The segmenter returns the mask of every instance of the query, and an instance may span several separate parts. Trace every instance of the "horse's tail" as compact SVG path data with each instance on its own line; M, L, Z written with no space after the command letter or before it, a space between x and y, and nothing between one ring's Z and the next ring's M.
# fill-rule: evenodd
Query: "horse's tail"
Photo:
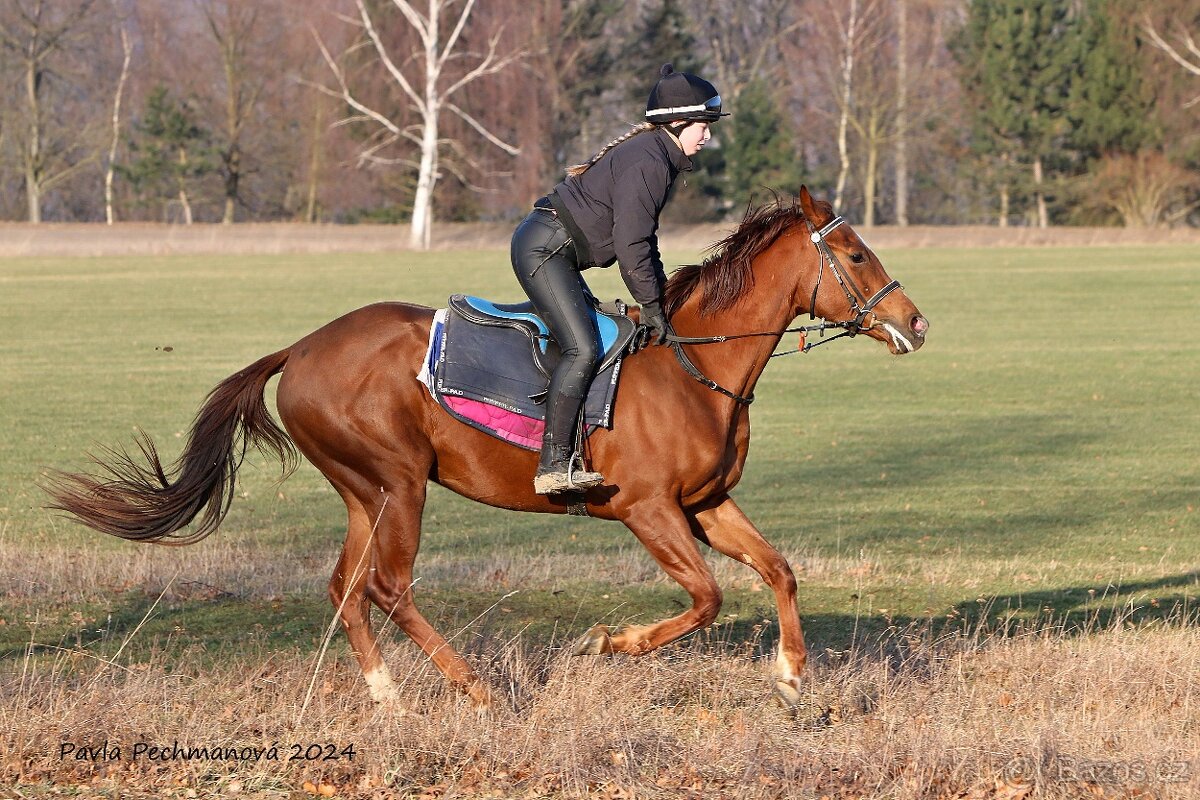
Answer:
M263 397L268 380L283 369L290 352L286 349L263 358L223 381L212 390L196 417L183 452L169 470L164 469L151 438L141 431L137 438L141 459L121 450L106 450L103 458L92 456L101 474L52 474L43 486L53 499L49 508L65 511L86 526L124 539L178 545L195 543L213 532L224 520L234 496L236 472L251 444L279 458L287 476L299 462L295 445L270 415ZM190 531L183 530L202 512L198 525Z

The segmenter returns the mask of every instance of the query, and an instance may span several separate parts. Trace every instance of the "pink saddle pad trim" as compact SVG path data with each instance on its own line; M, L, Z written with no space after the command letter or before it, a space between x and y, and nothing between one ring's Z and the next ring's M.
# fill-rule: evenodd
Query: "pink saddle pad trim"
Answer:
M442 400L455 413L487 428L504 440L535 450L540 449L544 430L544 422L482 402L463 397L451 395L443 395Z

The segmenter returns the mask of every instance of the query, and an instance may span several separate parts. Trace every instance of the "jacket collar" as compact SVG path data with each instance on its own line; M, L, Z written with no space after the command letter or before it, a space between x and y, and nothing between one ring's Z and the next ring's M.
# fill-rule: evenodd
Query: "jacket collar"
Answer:
M693 167L692 161L688 156L684 154L682 144L678 138L665 127L659 127L656 132L664 143L672 163L678 171L691 171Z

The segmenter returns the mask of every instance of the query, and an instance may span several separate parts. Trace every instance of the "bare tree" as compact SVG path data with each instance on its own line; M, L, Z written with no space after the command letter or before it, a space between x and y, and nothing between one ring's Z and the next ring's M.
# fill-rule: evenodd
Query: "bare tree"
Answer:
M346 145L336 135L352 133L330 129L331 118L345 106L325 93L312 91L316 81L327 76L327 66L319 50L313 47L312 29L318 21L326 18L328 12L317 6L302 8L288 5L283 7L276 44L271 49L271 61L289 64L284 80L276 81L266 88L259 113L266 134L274 133L276 138L267 151L255 158L276 181L280 210L289 217L311 223L320 220L326 207L326 191L345 184L348 176L333 174L341 160L336 150ZM281 129L280 120L287 120L286 130Z
M856 61L855 87L849 120L860 147L863 200L863 222L867 227L875 224L889 143L895 184L893 206L896 225L908 225L909 146L915 134L935 117L948 92L944 81L938 81L934 74L934 60L942 48L936 10L920 0L894 0L892 26L885 4L866 0L863 6L856 49L860 54ZM915 32L909 29L910 15L917 23Z
M322 138L322 132L326 126L326 111L322 98L318 97L313 104L308 155L308 168L305 186L305 196L303 220L309 223L316 223L318 215L318 201L320 177L324 153Z
M43 0L9 0L6 4L13 17L12 24L0 25L0 43L14 55L21 69L24 92L26 125L22 158L29 222L40 223L42 219L42 199L46 190L70 177L86 163L85 158L56 164L47 142L47 109L45 101L46 80L52 60L69 46L71 36L88 16L96 0L79 0L64 10L62 3Z
M1144 18L1143 27L1150 37L1153 44L1189 73L1200 76L1200 49L1193 37L1182 24L1178 24L1178 38L1183 54L1161 36L1147 14ZM1200 102L1200 96L1190 103Z
M380 111L381 105L368 105L360 92L353 91L343 63L333 57L318 34L317 41L340 89L335 93L359 114L345 121L370 121L379 127L381 136L375 138L360 153L360 162L399 163L416 169L417 177L409 239L414 247L428 249L431 240L434 188L439 177L439 150L447 142L440 137L439 127L443 110L455 114L488 142L515 157L521 150L503 141L469 113L451 100L455 94L475 80L496 73L520 58L524 53L497 54L501 31L490 35L485 53L461 52L465 44L463 35L476 1L466 0L456 17L450 12L455 0L427 0L425 15L418 12L408 0L391 0L419 39L421 47L408 58L395 58L364 0L355 0L359 15L354 23L360 26L386 73L405 98L407 108L415 111L421 123L415 126L404 125L398 114ZM418 161L386 158L380 154L402 140L418 146ZM451 73L449 61L469 59L475 62L467 71ZM405 67L417 73L413 79L405 73ZM443 28L443 19L450 23L448 34Z
M750 79L776 72L779 66L778 47L781 39L799 28L801 22L787 19L794 0L747 0L738 4L737 13L731 13L727 0L691 0L692 17L700 21L697 27L710 53L715 82L727 99L735 100Z
M862 149L863 224L867 227L875 226L878 189L882 170L880 165L885 146L896 138L899 127L898 117L900 106L893 48L899 46L889 35L889 27L882 8L867 0L859 24L858 36L853 48L861 53L855 69L855 91L851 99L848 120Z
M606 110L599 110L603 77L615 58L609 54L607 29L620 13L620 4L607 0L569 0L569 2L538 4L528 23L528 41L532 44L530 56L518 69L496 79L533 84L537 91L531 107L541 113L543 120L527 119L523 123L533 128L529 133L534 141L542 140L542 147L532 149L523 160L532 161L537 171L534 181L538 185L559 180L564 167L599 148L592 146L590 124L592 117L611 118Z
M878 0L851 0L845 8L845 14L830 22L827 12L817 28L818 34L815 44L822 54L816 58L829 65L821 69L836 115L836 140L838 169L833 201L835 212L845 211L848 182L854 169L850 137L852 130L863 147L864 224L874 225L875 196L879 173L880 150L890 136L894 125L895 93L888 45L886 21Z
M1200 176L1185 168L1174 164L1161 152L1145 150L1135 155L1109 155L1102 159L1097 168L1085 181L1088 205L1117 212L1126 227L1138 228L1167 226L1182 219L1200 205L1200 201L1189 203L1189 195L1200 183Z
M896 105L894 163L895 186L894 209L896 226L908 227L908 199L909 185L908 162L908 132L909 128L908 105L908 50L909 46L908 27L908 0L896 0Z
M833 204L835 213L840 213L844 203L846 182L850 171L850 161L847 137L847 131L853 98L854 60L859 32L859 0L850 0L847 16L844 25L840 17L837 22L841 45L840 76L837 97L839 112L837 131L837 141L839 161L839 168Z
M232 224L241 198L241 186L245 171L245 137L265 83L265 71L252 63L250 50L257 45L262 46L264 37L260 24L262 5L258 0L205 0L202 9L209 31L218 47L224 83L223 114L223 141L220 153L224 183L224 206L222 220L223 224Z
M112 133L105 172L105 211L107 224L112 225L115 220L113 201L113 185L116 159L120 138L121 128L120 124L122 100L129 73L133 50L133 45L126 27L123 21L120 28L120 35L123 57L121 69L114 95L112 114Z

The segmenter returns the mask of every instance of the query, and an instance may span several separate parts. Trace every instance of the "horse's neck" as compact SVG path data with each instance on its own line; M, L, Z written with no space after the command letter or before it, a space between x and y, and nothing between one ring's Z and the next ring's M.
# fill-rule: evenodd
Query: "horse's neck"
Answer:
M732 308L706 315L700 314L700 291L695 292L672 318L672 325L678 336L697 337L761 334L719 343L685 346L687 354L703 374L723 387L744 397L749 397L781 338L781 333L795 317L795 309L792 299L795 287L780 286L773 269L756 269L754 286Z

